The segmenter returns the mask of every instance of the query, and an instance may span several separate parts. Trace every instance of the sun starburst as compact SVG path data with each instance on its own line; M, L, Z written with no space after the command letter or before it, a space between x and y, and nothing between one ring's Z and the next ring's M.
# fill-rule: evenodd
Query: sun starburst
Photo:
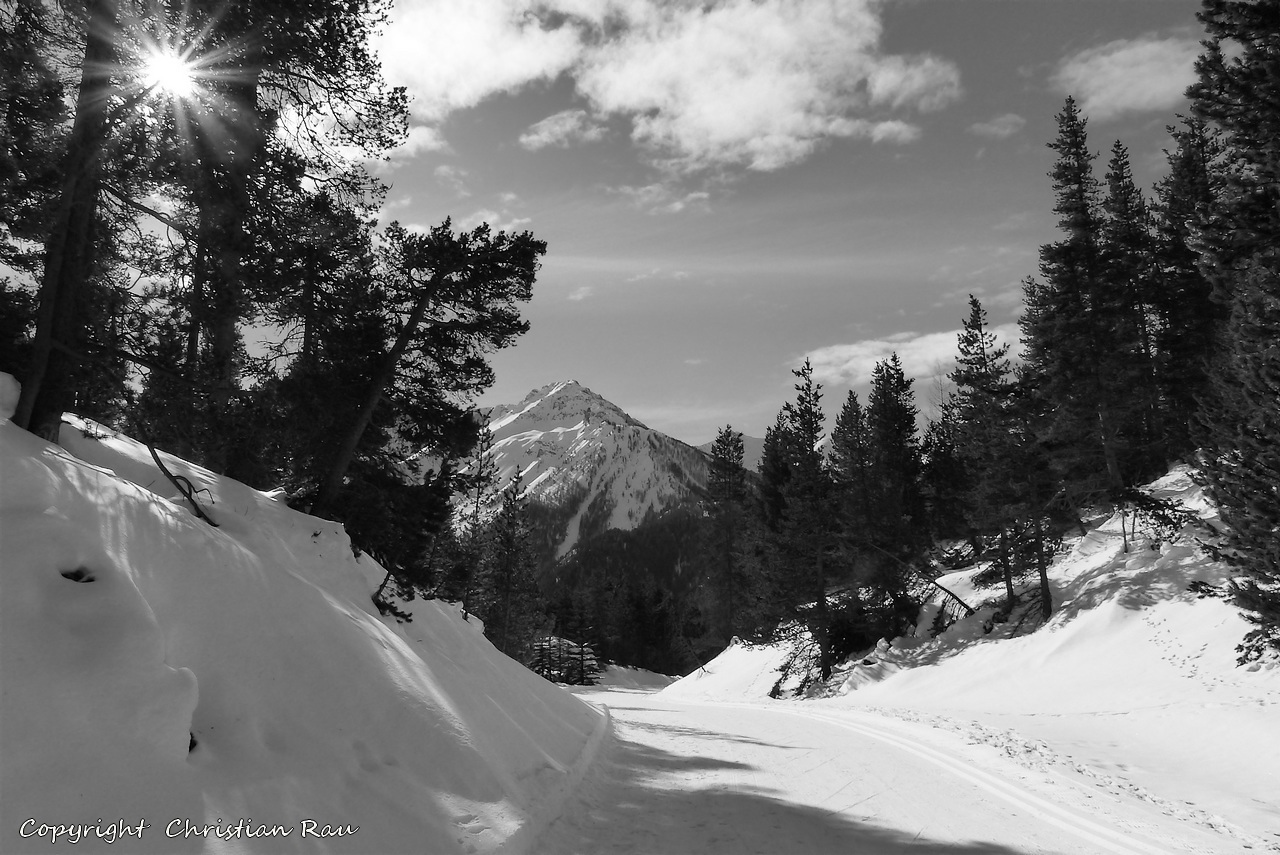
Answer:
M195 67L188 59L180 54L160 49L150 52L146 60L144 71L144 83L149 88L161 91L177 98L188 98L193 94L196 86Z

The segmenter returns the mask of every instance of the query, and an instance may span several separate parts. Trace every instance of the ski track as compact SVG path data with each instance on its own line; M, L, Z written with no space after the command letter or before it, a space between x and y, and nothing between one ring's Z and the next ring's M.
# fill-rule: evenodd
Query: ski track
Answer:
M531 847L537 855L636 853L735 855L779 853L939 853L943 855L1162 855L1166 853L1240 853L1258 850L1248 843L1169 816L1152 805L1029 770L946 731L869 712L834 710L801 702L765 704L675 700L633 690L578 690L585 699L610 707L616 734L561 815Z

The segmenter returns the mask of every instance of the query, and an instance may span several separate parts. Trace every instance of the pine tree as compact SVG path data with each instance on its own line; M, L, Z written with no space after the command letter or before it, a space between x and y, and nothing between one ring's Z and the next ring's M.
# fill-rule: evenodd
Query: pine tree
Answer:
M85 294L98 262L98 233L102 220L100 210L111 106L124 100L121 79L112 71L119 67L115 35L119 30L119 0L88 0L85 5L85 45L80 65L81 76L72 129L68 136L60 170L63 179L57 210L46 236L36 329L30 361L14 417L15 424L55 441L63 412L70 407L74 393L75 357L65 350L80 351L87 326Z
M499 511L489 526L484 560L480 568L475 610L485 623L485 634L499 650L520 661L525 661L535 638L545 634L547 623L543 602L535 577L535 567L529 541L529 531L521 480L518 475L503 489Z
M1205 0L1199 16L1207 31L1206 49L1197 62L1198 81L1190 90L1195 114L1220 128L1227 161L1227 184L1207 230L1206 267L1231 310L1212 375L1213 394L1203 411L1207 442L1202 468L1228 528L1224 555L1245 575L1234 596L1256 626L1239 647L1242 663L1280 649L1280 555L1276 535L1280 527L1280 355L1280 258L1275 247L1280 246L1280 78L1273 72L1280 52L1280 0Z
M1109 277L1126 253L1107 243L1107 234L1114 238L1122 231L1118 223L1106 226L1099 185L1091 172L1095 155L1088 150L1086 123L1070 97L1057 118L1059 134L1050 147L1059 154L1051 173L1062 240L1040 247L1042 283L1030 280L1023 286L1027 307L1021 321L1026 351L1026 375L1030 386L1043 400L1041 411L1050 416L1044 441L1058 475L1075 503L1103 494L1116 494L1131 486L1143 471L1134 438L1143 435L1142 423L1150 415L1142 395L1134 395L1136 385L1145 383L1142 361L1142 329L1135 306L1138 302L1126 289L1125 284ZM1124 157L1114 160L1115 193L1107 202L1114 210L1136 215L1138 207L1130 192Z
M66 110L63 86L52 63L55 33L50 9L38 0L19 0L0 14L0 196L0 262L20 271L37 272L40 259L23 244L45 241L60 184L58 156L64 145Z
M1108 356L1109 384L1122 390L1116 400L1121 436L1120 447L1126 450L1125 469L1135 473L1129 478L1141 480L1163 473L1168 461L1163 445L1165 413L1161 410L1156 374L1154 290L1155 240L1145 199L1133 179L1127 148L1118 140L1114 143L1106 177L1107 191L1102 203L1101 251L1108 316L1116 347Z
M1202 269L1199 249L1203 231L1217 206L1224 180L1221 171L1222 148L1217 135L1202 119L1184 118L1182 126L1167 128L1177 145L1174 151L1166 153L1170 173L1157 186L1156 230L1157 234L1156 274L1159 285L1151 295L1157 318L1155 341L1157 356L1157 378L1166 413L1164 443L1171 458L1187 457L1194 451L1193 430L1201 402L1209 394L1209 366L1215 359L1215 351L1228 316L1225 301L1213 299L1213 286Z
M927 423L921 442L921 488L931 535L935 541L957 538L972 538L973 532L967 522L963 498L969 479L959 448L961 426L953 400L948 399L941 402L938 416Z
M746 611L751 598L748 589L749 582L743 559L743 532L746 495L746 473L743 467L743 436L727 425L719 431L713 446L711 462L708 471L708 507L710 515L710 586L713 591L713 632L721 645L726 644L748 625Z
M870 462L873 537L883 551L900 561L911 561L926 544L924 503L920 488L921 455L916 420L918 411L915 405L911 379L906 377L897 353L874 366L866 414L871 453Z
M810 361L795 371L797 399L784 405L774 424L767 430L760 468L761 482L758 507L761 543L757 555L765 587L762 637L774 641L797 625L807 630L817 649L820 678L827 679L834 664L830 601L827 590L838 533L831 480L820 445L824 436L821 385L814 382Z

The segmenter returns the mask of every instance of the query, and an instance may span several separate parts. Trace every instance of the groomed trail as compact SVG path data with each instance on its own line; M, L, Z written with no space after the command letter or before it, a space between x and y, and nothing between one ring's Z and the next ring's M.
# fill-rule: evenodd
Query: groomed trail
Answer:
M544 831L531 849L540 855L632 853L726 855L789 853L933 853L999 855L1022 853L1149 855L1180 852L1231 853L1252 851L1232 840L1162 813L1150 805L1099 791L1074 781L1031 772L944 731L875 714L801 702L754 704L679 701L646 690L596 689L577 690L588 701L609 706L616 734L559 818Z

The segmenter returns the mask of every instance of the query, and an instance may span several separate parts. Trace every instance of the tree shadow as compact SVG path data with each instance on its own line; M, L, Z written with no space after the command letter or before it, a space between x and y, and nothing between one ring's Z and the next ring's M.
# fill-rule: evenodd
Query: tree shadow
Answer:
M957 842L932 839L923 832L888 827L876 821L872 793L859 804L830 809L788 801L776 789L750 784L750 778L768 771L750 764L704 756L677 753L616 735L560 818L553 822L529 850L537 855L610 855L614 853L649 853L663 855L775 855L779 853L889 855L935 853L939 855L1024 855L1025 851L983 840ZM738 783L688 787L688 778L698 781L717 771L740 773ZM709 737L711 732L679 726L647 725L643 729ZM684 778L686 785L673 788L671 772L694 772ZM1054 851L1041 846L1036 851L1050 855Z

